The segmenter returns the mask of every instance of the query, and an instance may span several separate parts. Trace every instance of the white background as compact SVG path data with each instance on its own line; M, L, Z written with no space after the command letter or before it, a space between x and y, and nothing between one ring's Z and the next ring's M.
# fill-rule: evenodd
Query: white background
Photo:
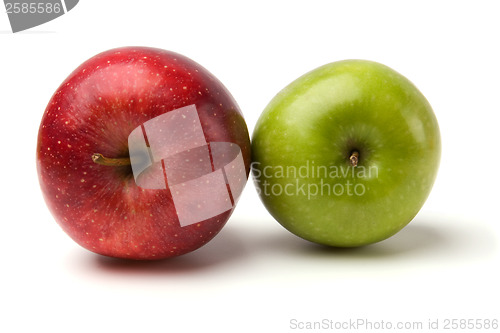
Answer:
M291 321L344 321L364 319L376 322L422 321L425 332L429 320L464 319L499 319L500 276L499 233L499 172L500 50L500 7L493 1L148 1L111 1L83 0L65 16L25 32L11 34L6 13L0 12L1 219L0 232L1 273L0 278L0 332L293 332ZM72 70L91 56L108 49L128 45L154 46L182 53L206 67L222 81L236 98L252 131L261 111L276 93L295 78L323 64L352 57L380 61L408 77L428 98L440 123L443 146L441 167L432 194L414 221L396 236L375 245L349 250L327 250L293 236L272 219L258 199L253 183L249 182L233 216L219 235L210 244L184 257L153 263L126 263L101 257L76 245L54 221L42 199L35 168L36 135L43 112L53 92Z

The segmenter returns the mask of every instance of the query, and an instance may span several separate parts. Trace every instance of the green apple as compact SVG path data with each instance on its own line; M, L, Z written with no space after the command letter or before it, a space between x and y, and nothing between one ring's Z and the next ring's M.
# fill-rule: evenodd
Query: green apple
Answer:
M432 108L424 96L408 79L385 65L366 60L346 60L328 64L307 73L290 84L274 97L257 121L252 140L252 173L261 199L274 218L287 229L298 236L316 243L342 247L360 246L380 241L392 236L408 224L417 214L429 195L438 171L441 149L439 126Z

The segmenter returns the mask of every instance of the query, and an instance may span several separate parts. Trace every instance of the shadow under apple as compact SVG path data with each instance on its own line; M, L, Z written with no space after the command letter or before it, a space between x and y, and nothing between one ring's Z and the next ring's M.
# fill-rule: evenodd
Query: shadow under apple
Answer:
M226 226L217 236L205 245L195 251L176 257L152 261L138 261L108 257L92 253L91 264L94 268L104 272L132 274L180 274L199 271L206 269L240 260L247 255L240 234L230 226Z
M286 231L273 233L267 237L261 237L254 246L259 247L262 251L271 252L275 251L291 253L309 257L346 258L360 259L369 258L385 258L401 256L417 256L444 257L452 259L457 259L469 257L483 257L493 253L497 247L497 240L485 224L448 217L417 217L399 232L391 237L380 242L360 247L345 248L339 247L332 247L316 244L302 239Z
M409 225L398 233L387 239L376 243L359 247L348 248L338 247L331 247L314 244L309 247L308 251L331 255L355 257L383 257L394 256L417 252L429 251L444 246L450 241L440 229L434 228L428 225L420 225L415 223Z
M340 261L356 263L362 263L392 260L408 262L411 258L437 264L458 262L463 263L487 258L496 252L498 240L485 223L449 217L419 216L397 234L381 242L361 247L349 248L338 248L319 245L299 238L277 225L274 220L269 219L269 228L254 228L251 221L230 220L217 236L207 244L196 251L177 257L155 261L136 261L112 258L86 252L78 248L80 257L85 255L84 264L95 272L132 275L162 276L192 274L234 266L240 268L258 262L266 262L295 261L299 262L317 260L331 262ZM81 258L71 257L73 267L77 261L81 269Z

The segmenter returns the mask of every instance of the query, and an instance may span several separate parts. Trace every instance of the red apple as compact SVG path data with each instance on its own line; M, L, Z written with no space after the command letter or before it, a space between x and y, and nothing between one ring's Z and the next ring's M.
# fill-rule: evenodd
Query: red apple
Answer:
M136 259L158 259L180 255L197 249L213 238L226 223L246 182L250 166L250 141L245 121L234 99L223 85L212 74L195 62L179 54L159 49L140 47L127 47L107 51L97 55L81 65L60 85L47 106L39 130L37 150L37 165L40 184L46 202L55 219L69 236L86 249L107 256Z

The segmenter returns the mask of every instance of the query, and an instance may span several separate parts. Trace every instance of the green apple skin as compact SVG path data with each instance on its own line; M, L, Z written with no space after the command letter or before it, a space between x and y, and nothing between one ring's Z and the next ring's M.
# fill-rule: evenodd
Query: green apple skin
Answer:
M252 143L253 160L252 171L257 190L264 204L273 217L290 232L315 243L341 247L354 247L381 241L397 233L415 217L425 202L433 186L439 166L441 147L439 127L432 108L424 96L408 79L385 65L365 60L346 60L328 64L307 73L290 84L275 96L262 113L253 132ZM359 154L358 165L350 164L354 150Z

